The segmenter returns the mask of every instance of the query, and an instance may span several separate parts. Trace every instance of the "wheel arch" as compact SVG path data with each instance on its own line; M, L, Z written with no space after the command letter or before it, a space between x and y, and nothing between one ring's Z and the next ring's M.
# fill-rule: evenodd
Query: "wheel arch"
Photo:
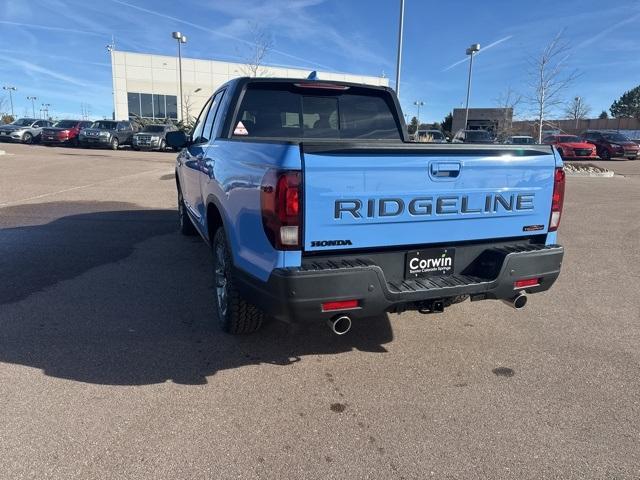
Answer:
M231 244L229 234L223 214L222 215L223 210L217 198L213 195L208 195L206 205L206 215L205 219L206 227L207 240L211 245L215 234L219 227L224 227L228 245L231 247Z

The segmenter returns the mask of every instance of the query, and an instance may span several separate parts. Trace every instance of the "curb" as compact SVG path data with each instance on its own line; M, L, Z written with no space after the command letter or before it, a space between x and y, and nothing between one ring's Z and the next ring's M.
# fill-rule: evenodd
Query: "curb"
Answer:
M596 177L605 178L610 178L615 176L615 172L611 171L601 172L577 171L565 171L567 176L586 177L591 177L598 178Z

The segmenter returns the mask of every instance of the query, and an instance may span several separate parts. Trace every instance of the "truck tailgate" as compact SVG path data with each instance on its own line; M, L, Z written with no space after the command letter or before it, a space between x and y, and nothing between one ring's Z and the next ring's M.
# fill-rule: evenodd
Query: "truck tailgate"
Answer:
M434 244L537 235L548 231L556 162L551 148L546 146L508 147L497 145L461 145L443 146L412 144L391 144L371 146L335 144L318 143L302 143L304 199L304 250L310 251Z

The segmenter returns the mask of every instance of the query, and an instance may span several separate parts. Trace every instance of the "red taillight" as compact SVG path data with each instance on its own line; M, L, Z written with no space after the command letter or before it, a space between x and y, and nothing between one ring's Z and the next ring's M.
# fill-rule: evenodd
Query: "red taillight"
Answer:
M58 133L58 137L63 138L68 137L70 132L69 130L63 130L59 132Z
M541 278L534 278L530 279L520 280L514 282L514 289L519 289L536 286L540 284Z
M299 171L278 172L274 170L270 170L263 179L261 187L261 202L263 226L267 237L272 245L278 250L292 250L299 249L301 245L301 216L300 193L301 175Z
M549 225L549 231L556 231L560 223L563 206L565 186L565 171L561 168L556 168L554 176L554 186L552 200L551 213Z
M354 309L359 307L359 301L354 299L354 300L335 301L322 303L321 307L323 312L331 311L344 310Z

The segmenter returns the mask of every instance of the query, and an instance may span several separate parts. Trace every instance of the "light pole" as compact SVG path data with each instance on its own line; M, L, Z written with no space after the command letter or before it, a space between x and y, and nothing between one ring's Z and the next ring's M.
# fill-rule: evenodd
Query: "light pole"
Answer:
M417 112L418 128L420 124L420 108L425 105L423 101L419 101L418 100L414 101L414 104L417 108Z
M464 129L466 130L467 128L468 117L469 105L470 92L471 84L472 73L473 57L474 53L480 52L480 44L472 44L466 51L466 55L470 55L470 59L468 79L468 85L466 98L465 117Z
M177 41L178 45L178 55L179 67L178 65L179 73L179 82L180 108L180 113L181 119L184 123L184 117L183 94L182 77L181 54L181 45L187 43L187 37L180 32L176 31L177 32L172 32L172 37Z
M396 94L399 98L400 94L400 81L401 73L402 51L403 34L404 14L404 0L400 0L400 15L399 22L398 39L397 52L396 75L396 82L395 84Z
M33 96L27 96L26 98L31 101L32 105L32 114L35 119L35 100L37 100L37 97Z
M45 120L48 120L49 118L49 108L51 105L52 104L44 103L42 104Z
M11 109L11 116L14 117L14 110L12 96L12 92L17 91L17 88L13 86L3 86L3 90L7 90L9 92Z
M575 113L574 111L575 117L575 125L576 131L578 130L578 126L580 113L581 107L581 97L577 96L574 100L575 100Z

